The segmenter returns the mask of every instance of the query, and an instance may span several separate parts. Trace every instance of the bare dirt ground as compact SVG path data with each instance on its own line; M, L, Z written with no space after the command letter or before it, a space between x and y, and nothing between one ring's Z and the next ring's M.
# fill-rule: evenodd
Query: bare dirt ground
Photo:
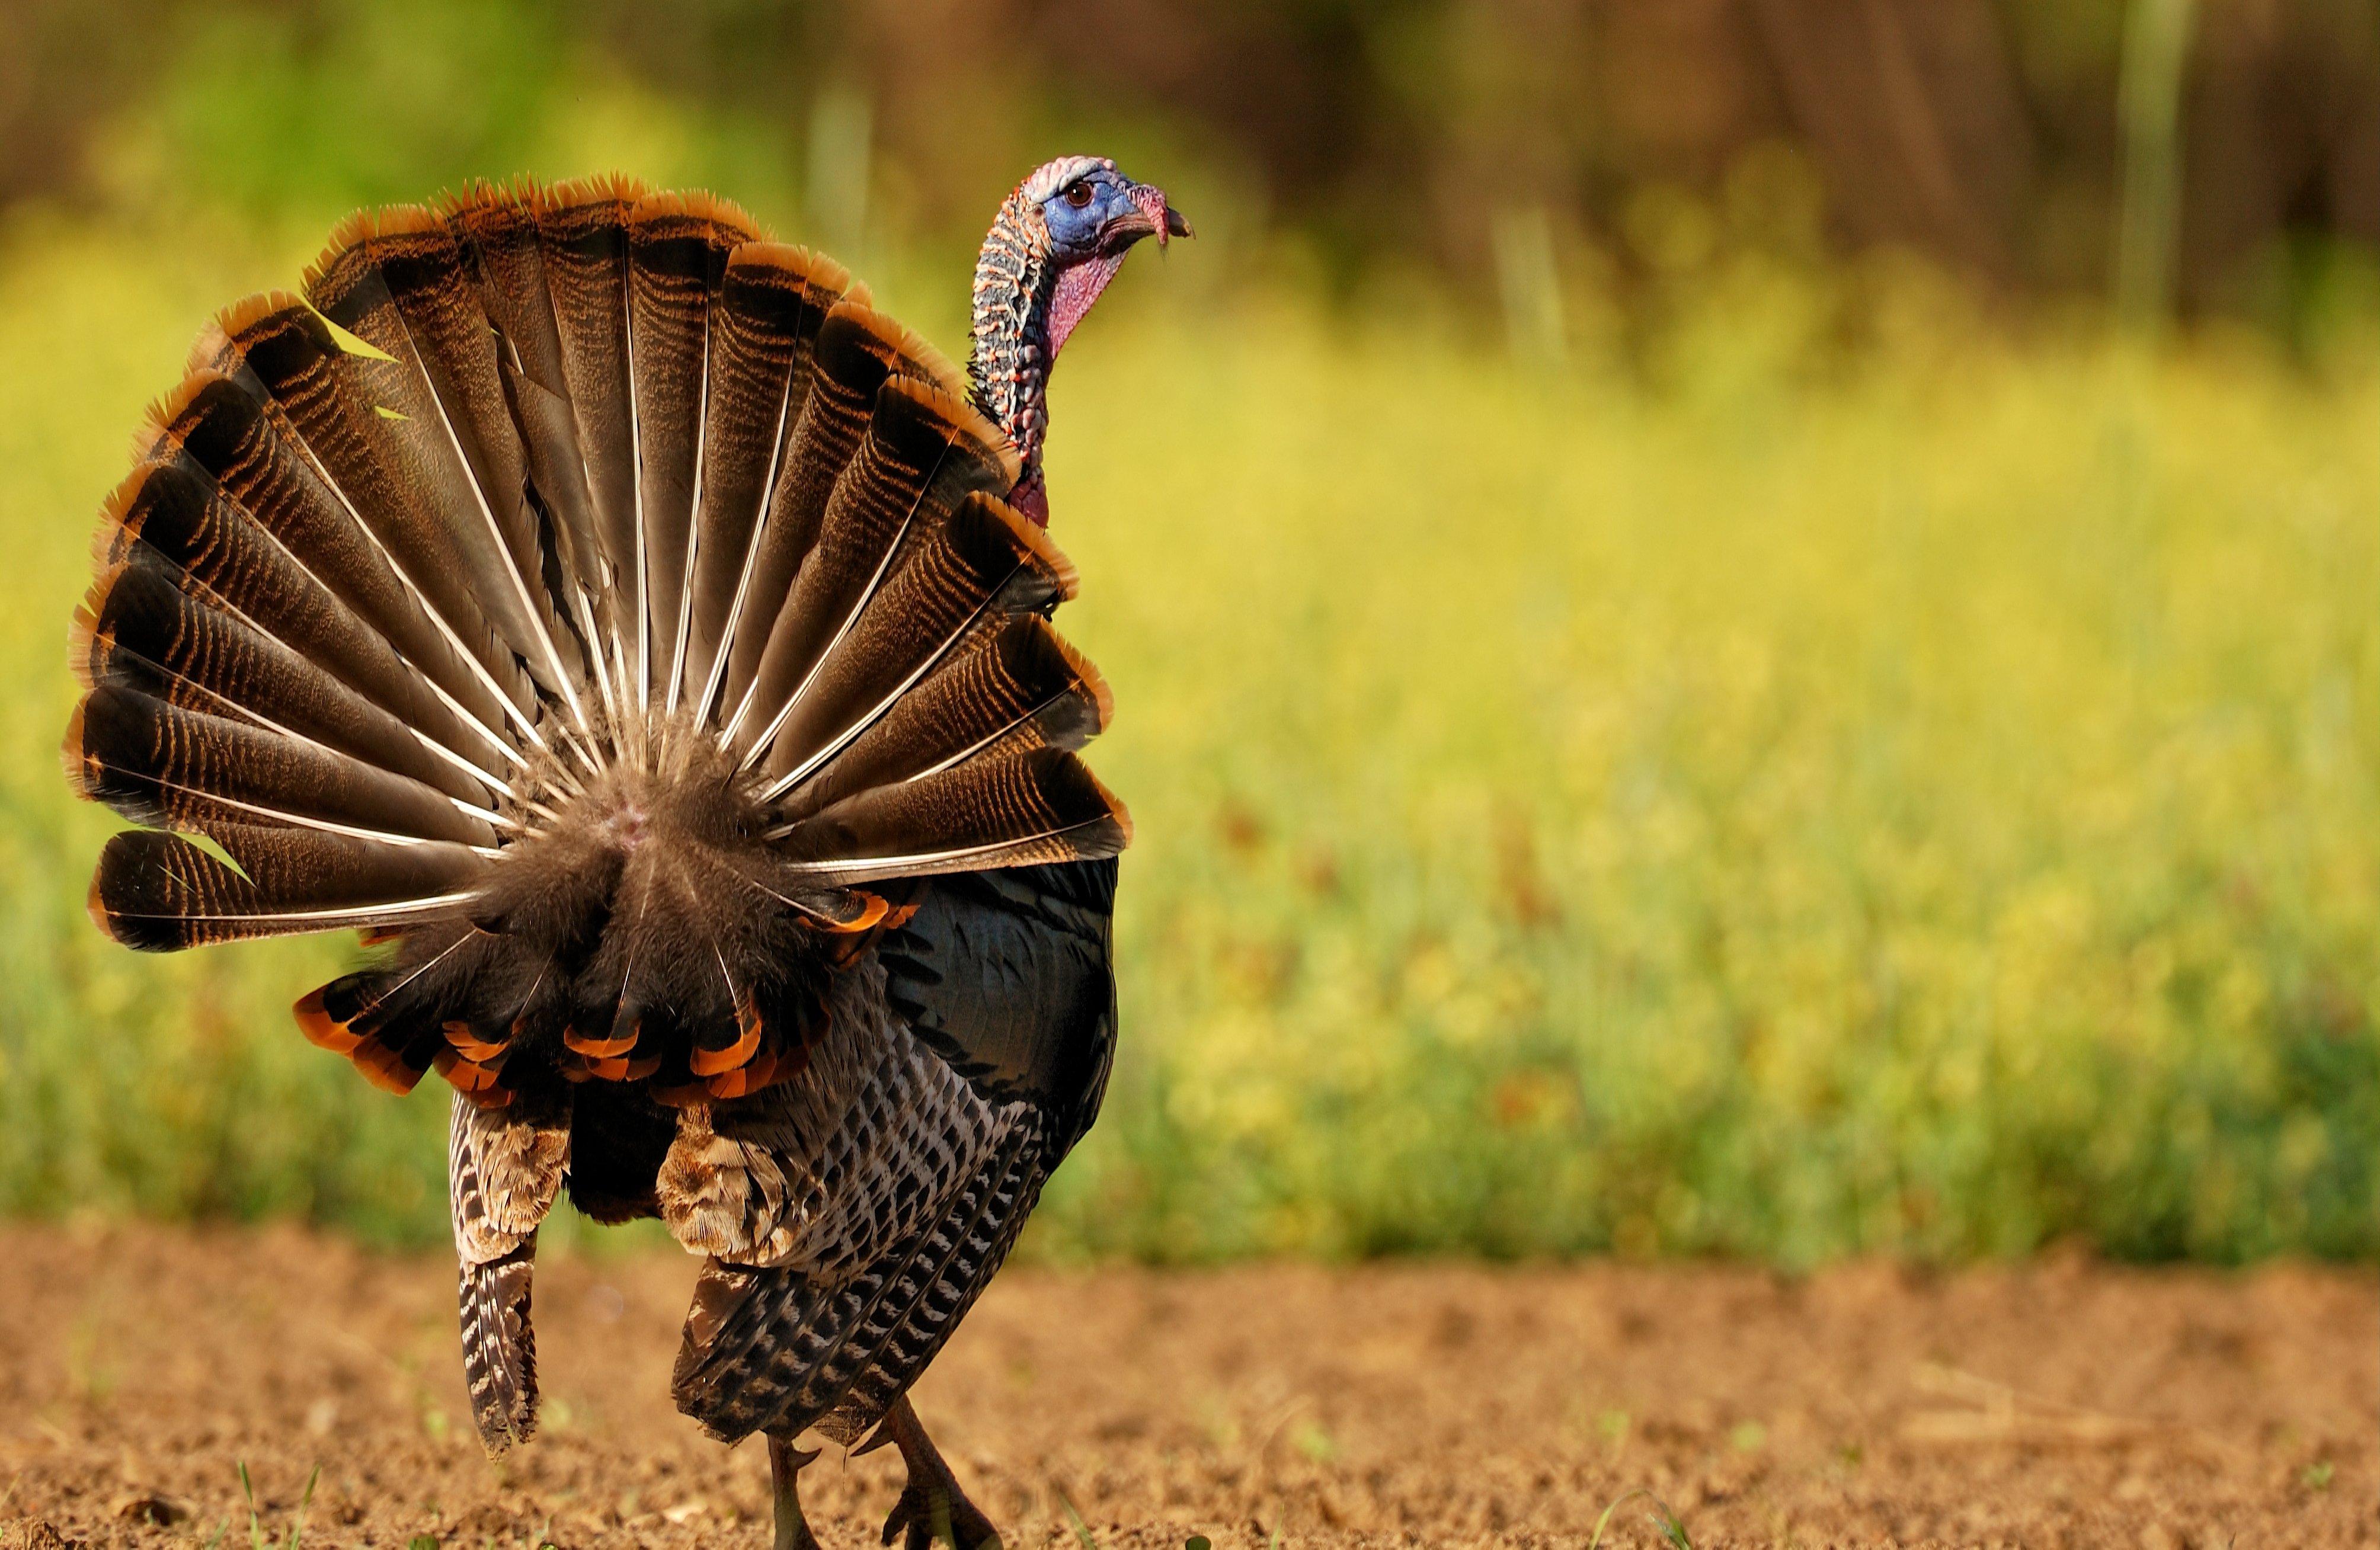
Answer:
M2380 1278L2364 1271L2146 1272L2064 1260L1938 1276L1863 1265L1792 1281L1753 1269L1602 1265L1516 1270L1442 1266L1007 1274L917 1390L921 1412L1011 1544L1178 1548L1196 1533L1220 1545L1585 1545L1607 1502L1638 1487L1658 1496L1697 1544L2335 1545L2380 1544ZM249 1541L237 1465L249 1467L264 1530L278 1544L318 1464L305 1544L388 1545L765 1545L765 1461L757 1444L724 1450L673 1412L665 1387L694 1267L673 1255L554 1259L540 1266L536 1302L548 1405L545 1435L495 1467L472 1436L455 1356L448 1261L379 1257L299 1233L0 1227L0 1545L202 1544ZM846 1461L832 1452L804 1475L812 1520L830 1547L872 1544L901 1473L891 1450ZM1606 1544L1659 1544L1643 1496L1613 1514Z

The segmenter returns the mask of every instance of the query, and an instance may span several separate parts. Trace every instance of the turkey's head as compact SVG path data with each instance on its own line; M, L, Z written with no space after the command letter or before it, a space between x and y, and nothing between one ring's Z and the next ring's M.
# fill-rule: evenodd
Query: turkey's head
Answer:
M976 404L1010 437L1025 469L1010 500L1039 523L1049 520L1041 456L1047 428L1046 393L1049 372L1059 351L1136 243L1152 236L1162 245L1172 236L1192 235L1190 225L1160 188L1127 178L1106 158L1071 155L1050 162L1026 177L1004 201L981 250L975 274L969 373Z

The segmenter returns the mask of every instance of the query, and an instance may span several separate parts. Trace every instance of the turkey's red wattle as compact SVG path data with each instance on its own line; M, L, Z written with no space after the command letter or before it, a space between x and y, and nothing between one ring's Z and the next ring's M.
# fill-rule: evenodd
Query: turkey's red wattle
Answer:
M1048 317L1048 360L1052 364L1075 328L1087 313L1121 266L1124 254L1118 252L1084 260L1061 271L1052 288Z
M1007 499L1010 504L1044 529L1050 525L1050 510L1047 485L1041 471L1038 467L1029 471L1011 491Z

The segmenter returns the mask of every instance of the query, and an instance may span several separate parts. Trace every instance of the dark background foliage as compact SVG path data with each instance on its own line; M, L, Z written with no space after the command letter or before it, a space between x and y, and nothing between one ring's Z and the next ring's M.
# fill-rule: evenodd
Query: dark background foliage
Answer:
M778 157L795 183L839 176L815 132L858 103L894 218L913 236L963 241L980 224L983 192L1061 138L1196 157L1249 217L1305 239L1325 281L1343 288L1387 266L1486 285L1500 213L1543 210L1563 239L1608 255L1622 274L1645 264L1642 200L1648 188L1716 196L1745 158L1789 146L1818 181L1827 238L1837 247L1907 244L2015 298L2100 294L2114 265L2128 21L2157 7L2101 0L857 0L810 6L747 0L382 6L362 0L17 0L0 11L0 200L90 198L95 141L127 103L173 96L193 53L216 55L227 91L281 91L330 60L355 79L354 97L287 104L264 123L288 141L264 166L272 197L401 195L422 134L493 165L516 150L520 103L596 73L698 99L742 121L755 155ZM2366 0L2204 0L2193 6L2180 91L2179 297L2184 308L2295 327L2333 244L2380 245L2380 10ZM374 114L375 91L452 92L454 114ZM187 174L237 182L256 163L199 154ZM220 151L216 127L192 122L188 149Z

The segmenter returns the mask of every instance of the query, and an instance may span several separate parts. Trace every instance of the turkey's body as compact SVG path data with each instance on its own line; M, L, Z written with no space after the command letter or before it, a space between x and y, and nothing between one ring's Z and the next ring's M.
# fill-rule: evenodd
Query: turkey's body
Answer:
M79 788L145 825L109 842L91 889L93 918L123 942L153 950L295 931L358 928L379 956L298 1002L304 1032L398 1093L435 1070L455 1087L450 1158L466 1376L492 1450L529 1435L537 1414L529 1276L538 1225L562 1195L603 1222L657 1216L704 1265L674 1380L677 1402L718 1436L778 1438L782 1508L806 1427L847 1443L885 1419L917 1477L939 1467L902 1398L1004 1257L1047 1177L1095 1116L1115 1035L1108 926L1125 816L1072 753L1107 721L1105 688L1045 621L1075 577L1041 531L1038 475L947 362L876 310L832 261L771 243L719 202L605 182L494 192L350 222L295 295L239 303L200 339L187 381L156 407L100 539L100 579L78 621L76 663L88 689L67 739ZM955 1487L909 1518L952 1513Z

